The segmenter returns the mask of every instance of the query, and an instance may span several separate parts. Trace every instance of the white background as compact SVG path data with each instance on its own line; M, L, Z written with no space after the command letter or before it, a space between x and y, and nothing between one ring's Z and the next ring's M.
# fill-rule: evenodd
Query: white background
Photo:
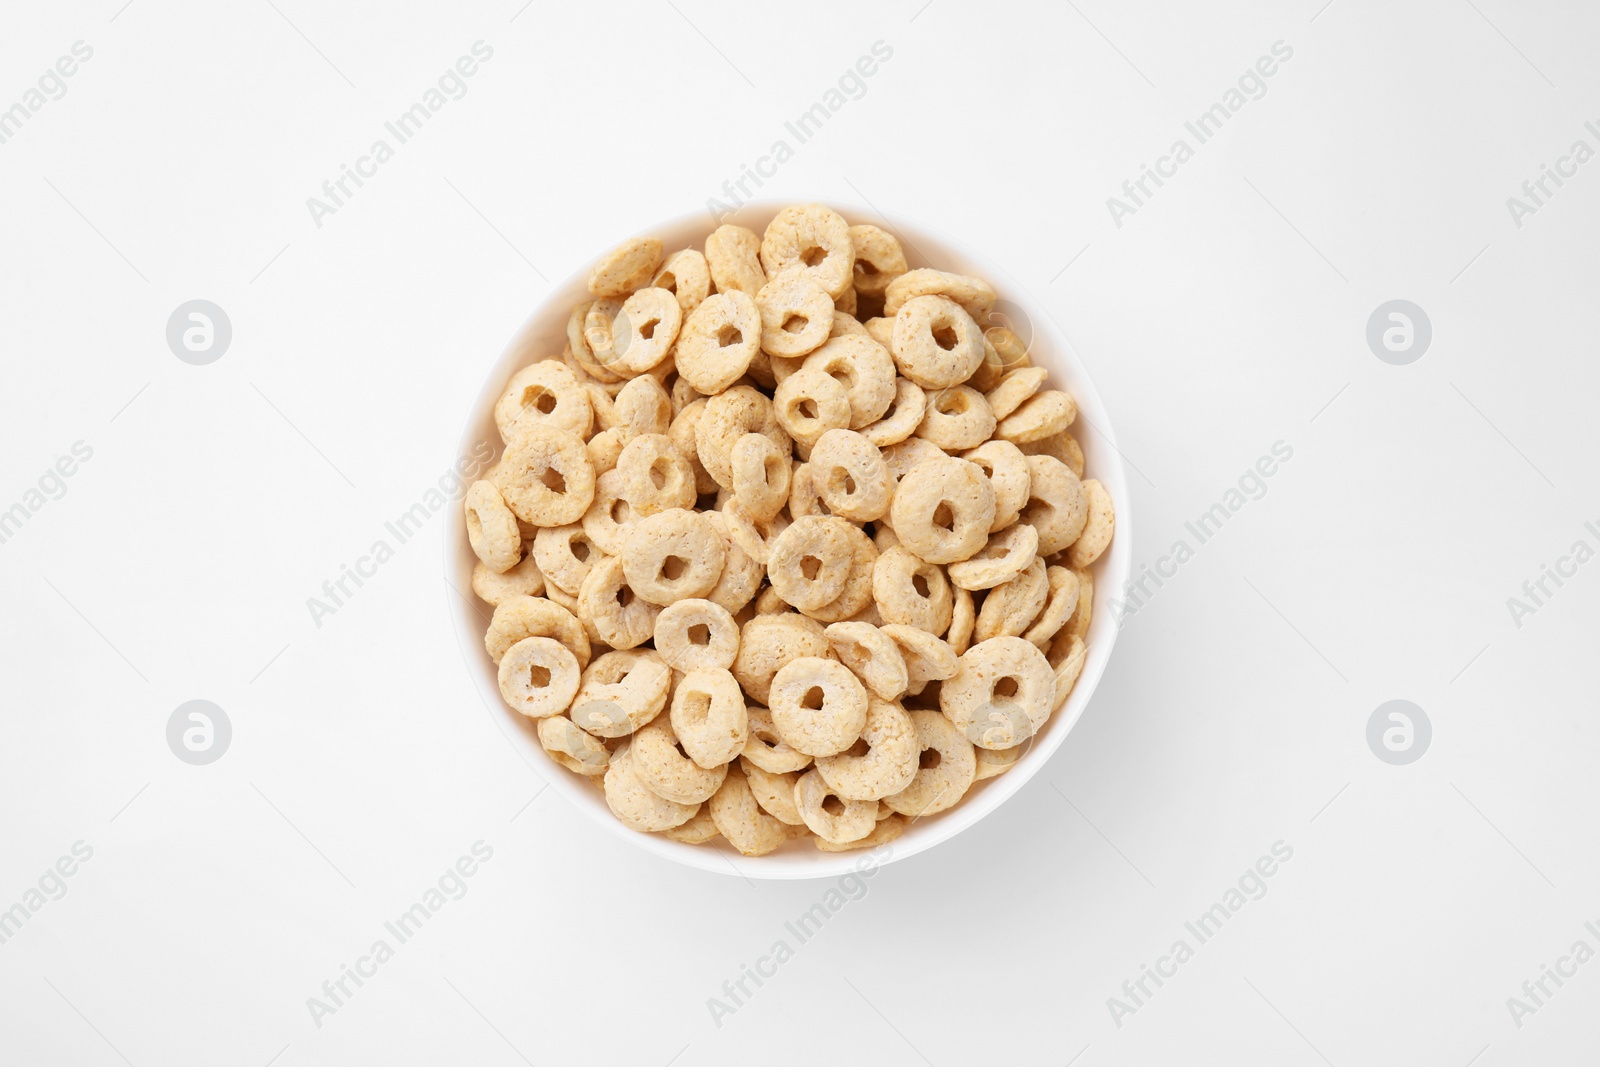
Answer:
M1505 1004L1600 919L1594 696L1600 565L1590 563L1517 627L1505 604L1599 520L1593 335L1600 163L1591 163L1518 228L1505 202L1600 119L1599 11L1579 3L1009 4L748 5L719 0L599 5L98 1L7 6L0 18L0 107L10 106L78 39L95 54L0 152L4 374L0 397L0 509L13 505L80 439L94 455L0 550L4 739L0 752L0 909L17 902L80 839L94 855L0 952L0 1061L23 1064L281 1064L885 1062L1423 1064L1571 1063L1595 1043L1600 961L1587 964L1519 1027ZM827 883L752 883L667 865L599 830L529 772L473 696L448 623L438 518L318 629L305 605L443 473L486 369L544 291L607 244L704 204L881 39L894 55L760 193L855 200L940 228L996 260L1045 300L1096 376L1132 471L1138 564L1152 564L1278 440L1294 458L1129 621L1091 708L1056 757L1014 800L962 837L883 871L719 1028L706 1006L826 891ZM494 57L344 208L314 226L306 202L481 38ZM480 838L494 859L336 1014L315 1025L306 1004ZM1143 208L1116 227L1105 203L1281 39L1294 56ZM1107 1003L1280 839L1294 858L1138 1012L1115 1023ZM195 697L216 701L233 721L232 748L206 768L180 763L164 740L172 709ZM1416 701L1433 721L1432 748L1409 767L1381 763L1364 740L1372 709L1395 697ZM198 297L223 306L235 332L224 358L200 368L176 360L163 336L173 308ZM1368 314L1395 297L1425 308L1435 337L1420 362L1391 367L1366 347Z

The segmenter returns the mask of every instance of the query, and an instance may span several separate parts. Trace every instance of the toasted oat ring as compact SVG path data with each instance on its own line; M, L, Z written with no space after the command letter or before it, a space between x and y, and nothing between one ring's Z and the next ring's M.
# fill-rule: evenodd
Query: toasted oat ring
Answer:
M912 692L919 691L920 686L930 681L940 681L954 674L958 665L958 658L947 642L924 630L900 624L886 624L879 629L896 643L906 664L908 677Z
M1049 456L1035 455L1028 458L1030 477L1029 499L1018 520L1034 526L1039 534L1038 552L1042 556L1051 556L1079 540L1088 518L1088 501L1083 485L1065 464Z
M673 419L667 434L685 455L689 457L696 476L696 489L699 494L715 493L719 487L718 483L710 476L699 459L696 430L699 419L707 407L708 399L704 397L697 397L684 406Z
M737 289L709 296L688 316L678 340L675 361L680 377L704 395L721 393L747 372L762 343L763 314L753 298Z
M1044 608L1022 636L1043 651L1048 649L1055 635L1065 626L1077 607L1079 594L1079 581L1077 573L1065 567L1051 566L1047 568L1048 599Z
M853 317L858 311L858 297L855 289L851 287L833 301L835 311L843 313L848 316Z
M1087 501L1087 519L1079 537L1068 548L1068 565L1075 569L1084 569L1097 560L1111 542L1114 530L1114 505L1110 495L1098 480L1092 479L1080 483Z
M1013 330L1005 326L991 326L985 330L985 336L998 355L1004 371L1008 374L1014 371L1031 366L1029 347Z
M941 296L919 296L907 302L896 315L891 350L895 364L904 376L927 389L937 390L954 386L966 380L983 360L985 349L981 331L970 315L959 305Z
M641 519L633 524L621 554L627 582L638 596L654 604L667 605L681 599L703 596L715 587L726 560L726 547L717 532L695 512L683 509L670 509Z
M616 468L621 475L624 495L636 516L643 518L671 509L688 509L694 506L696 499L695 473L688 460L668 436L658 433L644 433L632 438L619 455Z
M973 636L978 643L1000 636L1019 636L1025 632L1045 607L1049 588L1046 567L1042 559L1035 558L1022 572L989 591L978 613Z
M1055 674L1044 654L1031 643L1019 637L1003 636L979 642L960 657L958 671L940 687L940 707L948 719L976 746L989 749L1007 749L1024 742L1041 728L1055 708Z
M494 481L507 505L517 518L536 526L563 526L579 520L592 502L595 485L595 474L582 441L575 435L549 427L530 426L508 445L495 471Z
M833 755L848 749L860 734L866 720L867 694L861 683L847 667L835 660L812 657L801 657L784 664L772 679L768 706L779 735L797 750L815 757Z
M795 787L796 806L806 826L822 839L835 844L841 844L857 840L870 834L876 827L876 800L850 800L838 795L822 776L818 768L813 768L799 777ZM838 799L838 810L832 810L826 803L831 796Z
M798 771L778 773L768 772L746 757L742 755L737 763L745 775L753 795L761 808L788 826L805 825L795 801L795 786L801 776Z
M567 526L540 528L534 539L534 557L540 570L551 583L571 595L576 595L592 567L606 555L586 534L581 524L574 523Z
M527 423L549 425L584 438L589 435L594 415L587 393L568 367L558 359L545 359L525 367L514 374L494 408L494 417L502 440L510 442Z
M802 610L820 608L836 599L843 591L853 563L853 547L849 537L849 525L841 519L810 515L799 518L772 542L768 563L768 578L772 586L785 601Z
M627 381L618 392L613 402L612 415L616 426L623 428L632 434L665 434L670 424L671 416L671 399L661 383L648 373Z
M760 244L760 260L768 279L790 271L798 273L823 289L831 299L842 296L851 284L855 252L848 224L838 213L824 206L814 204L787 207L779 211L767 226Z
M987 476L995 495L995 517L990 526L991 533L1001 530L1015 522L1029 498L1030 472L1026 457L1016 445L1006 441L992 440L962 454L962 458L979 466Z
M1020 450L1026 455L1048 455L1064 463L1081 481L1085 468L1085 461L1081 446L1070 433L1063 432L1039 441L1019 445Z
M769 520L781 510L788 499L792 469L790 458L763 434L750 433L738 438L730 454L733 494L746 514L758 519Z
M646 284L654 273L661 259L663 244L658 238L632 238L618 246L602 258L593 269L588 280L589 292L598 297L617 297L626 295Z
M526 638L536 636L553 638L572 651L580 668L586 667L590 659L590 643L583 626L570 611L545 598L529 596L511 596L497 605L485 635L485 649L497 665L511 646Z
M729 763L744 749L748 736L748 716L743 694L737 681L728 670L717 668L703 668L686 672L673 693L670 716L673 728L686 753L700 766L708 768Z
M956 587L953 596L953 607L950 626L945 636L946 641L957 656L965 652L970 645L976 621L976 613L974 599L970 591Z
M656 620L654 642L656 650L672 668L685 672L703 668L729 669L734 662L738 647L739 629L732 616L726 609L706 599L693 598L677 602L662 609Z
M671 679L671 671L656 653L648 648L607 652L597 657L583 672L581 682L568 714L579 727L596 736L609 738L628 735L652 720L665 708Z
M1016 577L1036 559L1038 535L1034 527L1023 523L1016 523L1004 530L990 536L985 546L967 560L949 564L947 570L949 580L957 586L975 591L993 588Z
M795 465L792 473L788 506L789 514L794 519L806 517L832 517L832 512L823 501L813 480L811 467L807 462Z
M709 803L704 803L698 806L696 814L683 824L660 832L661 836L673 841L693 845L703 844L718 836L719 833L711 816Z
M851 313L841 310L835 310L832 317L832 325L830 330L829 337L838 336L845 333L866 334L867 332L863 324Z
M822 625L805 616L791 612L778 614L758 615L743 624L738 652L732 670L743 689L753 700L765 705L769 701L772 682L778 670L789 662L804 657L826 657L832 654Z
M721 785L727 773L727 765L704 768L679 751L679 742L669 716L658 716L635 733L630 744L634 771L647 788L662 798L682 804L698 804L709 799Z
M873 624L859 621L847 621L830 624L825 630L830 646L839 660L858 676L866 687L883 700L894 700L904 692L908 684L908 676L904 658L894 641Z
M837 844L820 837L813 838L818 849L823 852L834 853L860 849L876 850L892 842L901 836L908 824L906 817L891 811L885 812L880 801L880 813L877 824L873 831L864 837L851 842Z
M618 556L604 556L590 569L577 595L578 611L585 624L599 640L615 649L629 649L637 647L652 638L660 607L637 596L627 583L622 559Z
M881 449L905 440L913 435L927 413L927 397L921 387L904 378L896 378L896 392L889 409L879 420L863 428L861 432L869 441Z
M761 239L752 231L742 226L724 224L707 236L705 247L705 255L711 276L719 292L741 291L752 298L767 281L759 256Z
M775 418L801 447L810 448L827 430L848 428L852 415L849 393L845 385L822 369L814 367L801 369L787 376L776 387L773 400Z
M703 395L685 378L680 373L673 381L669 394L671 417L674 421L689 404L698 399L703 399ZM676 371L676 356L673 363ZM682 341L682 334L680 330L680 345Z
M1006 749L993 750L979 747L975 747L976 768L975 781L980 781L997 776L1012 768L1029 747L1026 742Z
M530 718L544 718L564 712L579 688L580 670L572 652L555 640L544 637L528 637L511 646L502 657L498 670L498 685L503 698L512 709Z
M772 852L788 840L785 824L761 809L742 770L730 766L723 784L707 803L713 821L718 831L743 855L756 856Z
M899 792L883 798L882 802L897 813L912 816L931 815L950 808L962 798L975 780L976 764L973 746L943 714L929 710L914 710L907 712L916 730L918 753L918 768L910 784ZM928 755L929 751L938 754L936 759Z
M1079 580L1079 591L1077 608L1062 633L1067 633L1086 640L1092 614L1094 587L1093 573L1087 570L1075 571Z
M813 446L809 463L814 486L832 513L858 523L869 522L882 517L888 509L893 485L880 450L861 434L851 430L833 429L824 433Z
M771 719L770 711L763 707L749 707L748 712L748 736L746 745L741 754L741 760L759 767L768 774L783 774L802 770L812 762L812 757L796 750L783 741Z
M522 540L515 516L492 481L480 479L469 487L463 503L470 546L483 565L496 573L503 573L515 567L522 559Z
M849 523L844 523L852 548L851 568L843 590L837 598L820 608L805 610L805 614L825 624L858 618L872 603L872 576L878 553L872 541L861 528Z
M900 704L871 698L865 725L859 738L849 750L834 756L820 757L815 761L817 771L838 796L843 800L873 801L899 792L911 783L918 769L919 746L915 727Z
M646 373L661 363L672 350L683 322L683 313L674 295L663 289L648 287L636 290L626 299L611 325L611 365L614 370L628 377ZM591 345L599 356L603 354L590 337Z
M582 517L582 525L591 542L613 556L619 555L624 547L638 517L624 496L624 483L622 473L614 468L598 476L592 504Z
M944 633L951 622L952 601L949 583L943 569L922 560L906 549L897 545L884 551L875 563L872 579L873 596L882 617L889 622L917 628L938 636Z
M737 385L711 398L695 424L696 450L702 464L719 486L732 489L731 451L738 438L749 432L766 434L782 451L790 449L790 438L775 417L771 400L750 385Z
M717 584L703 597L732 614L742 611L757 594L764 576L764 567L744 551L733 537L727 515L721 511L701 512L701 520L709 524L724 544L726 559Z
M684 315L688 316L710 293L711 279L706 259L700 251L693 249L683 249L668 256L656 272L650 283L654 287L662 288L674 294Z
M611 371L590 347L587 334L588 317L598 300L577 304L569 316L566 329L568 351L574 364L590 378L601 383L613 383L622 381L622 376ZM599 320L606 325L600 339L605 341L607 353L609 349L609 316ZM620 303L613 300L608 308L610 316L620 309Z
M995 427L995 419L982 393L965 385L958 385L936 391L928 400L925 416L916 431L917 436L930 440L942 449L951 450L974 448L988 440Z
M887 350L892 350L892 340L894 320L894 316L876 316L863 321L863 326L868 334Z
M831 338L805 358L802 369L819 369L833 377L845 386L851 409L849 428L858 429L868 426L882 417L896 397L895 362L889 351L865 334L846 333Z
M792 358L802 356L814 350L827 340L832 329L834 309L832 298L812 280L800 274L791 272L771 278L755 296L761 322L760 348L770 355Z
M996 291L984 280L928 268L920 268L902 274L887 285L885 291L884 315L893 317L909 302L920 297L937 296L948 299L959 305L974 319L982 319L992 310L997 299Z
M771 543L788 528L789 522L781 511L769 520L757 520L748 515L736 499L725 504L721 513L727 521L727 531L733 542L747 555L764 568L770 559Z
M517 595L539 596L544 591L545 581L536 561L530 552L515 566L504 572L496 573L479 561L474 564L471 579L471 589L479 598L492 605L497 605L504 600ZM524 548L530 547L524 541Z
M607 805L618 819L630 828L645 832L667 830L687 822L698 810L698 804L683 804L661 797L645 785L634 765L630 745L625 744L612 754L603 780Z
M882 449L883 454L892 476L898 481L902 480L913 470L930 462L941 461L950 457L935 445L924 439L913 436Z
M594 434L585 445L586 453L595 472L598 487L598 479L606 473L615 469L622 450L633 435L632 431L622 427L613 427Z
M1086 660L1086 650L1083 641L1076 636L1067 635L1066 648L1057 661L1052 660L1055 680L1054 699L1054 707L1057 711L1065 702L1080 675ZM1057 649L1052 644L1052 653Z
M1048 370L1036 367L1020 367L1005 374L997 385L986 393L986 398L996 419L1005 419L1014 412L1027 400L1037 393L1048 377Z
M536 730L541 745L553 761L569 770L588 777L598 777L606 772L610 754L602 740L580 729L564 715L556 715L538 720Z
M995 436L1021 444L1036 442L1066 431L1075 419L1077 411L1075 402L1069 393L1059 390L1044 390L1028 398L1010 414L999 421L995 429Z
M898 239L879 227L868 223L848 227L854 253L853 287L861 295L882 296L889 284L908 270L907 261Z
M889 522L903 546L926 562L942 564L970 558L986 541L995 509L994 492L980 468L964 460L944 457L921 464L902 477L890 503Z

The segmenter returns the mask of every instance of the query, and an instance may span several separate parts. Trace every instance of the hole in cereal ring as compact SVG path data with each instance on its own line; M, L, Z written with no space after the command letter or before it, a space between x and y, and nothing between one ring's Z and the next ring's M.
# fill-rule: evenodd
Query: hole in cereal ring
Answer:
M958 342L958 338L954 328L947 326L941 326L932 331L933 339L940 349L947 351L952 350Z
M806 691L800 702L801 708L809 710L821 710L826 695L820 686L814 686Z
M931 595L930 590L930 586L925 576L920 573L915 573L912 578L912 585L917 595L923 598L927 598Z
M662 561L661 574L667 581L674 581L682 577L688 567L688 561L675 555L669 555Z
M931 520L933 526L949 531L953 530L954 516L952 511L947 502L941 502L936 509Z
M566 493L566 483L562 474L553 467L546 467L540 476L540 481L547 487L557 493Z
M813 399L807 398L801 401L798 406L799 415L808 420L813 420L818 417L819 411L816 403Z
M667 483L667 477L663 469L668 461L664 457L658 459L649 469L649 478L656 489L664 488Z
M1019 692L1019 685L1018 678L1014 676L1005 676L996 681L992 689L993 699L999 701L1013 702Z
M960 414L968 408L969 402L967 393L959 391L949 391L942 394L935 408L942 414Z
M924 769L930 769L937 768L940 764L942 758L940 753L937 749L929 748L922 751L919 758L919 768Z
M555 410L557 402L555 395L540 385L531 385L524 390L522 398L522 407L526 409L531 407L543 414L548 414Z
M699 494L696 499L696 508L702 511L716 510L718 499L717 495L714 491L713 493Z
M538 665L532 665L529 670L529 683L531 687L543 688L549 686L551 679L551 673L548 668Z
M859 258L855 260L854 266L856 273L866 276L875 275L879 273L878 269L874 264L867 260Z
M774 730L763 726L751 728L751 735L767 747L776 748L781 742Z
M620 607L626 608L632 604L635 599L635 595L630 587L624 584L619 587L615 598Z
M717 342L720 348L742 343L743 339L742 333L737 326L730 323L722 326L717 332Z
M826 249L816 246L812 246L805 249L800 256L800 260L805 266L814 267L823 262L828 257Z
M471 540L476 541L481 537L482 529L481 520L476 510L469 508L466 511L466 520Z
M770 486L776 485L786 464L780 457L773 455L768 455L765 460L763 468L764 481Z
M830 794L824 800L821 805L822 810L827 814L831 816L837 817L843 814L845 810L845 806L842 800L834 795Z
M690 643L696 645L709 645L710 636L709 625L702 623L692 625L688 630L687 638Z
M650 318L640 325L638 332L639 337L647 340L652 338L655 328L659 321L658 319Z
M815 581L821 569L821 561L818 557L807 555L800 560L800 569L803 576L809 581Z
M809 319L802 315L796 314L790 314L785 318L781 328L788 333L798 333L803 331L809 324Z
M586 539L578 538L570 542L570 550L574 558L581 562L587 561L590 554L590 546Z
M664 271L657 280L656 287L663 288L670 292L676 294L677 288L677 281L674 275L669 271Z
M711 694L701 691L695 690L687 693L682 706L689 725L696 726L705 722L709 714L711 703Z
M859 758L868 754L870 750L870 746L863 738L859 738L842 754Z
M631 508L624 499L618 498L611 504L610 515L613 522L619 525L624 524L631 520Z

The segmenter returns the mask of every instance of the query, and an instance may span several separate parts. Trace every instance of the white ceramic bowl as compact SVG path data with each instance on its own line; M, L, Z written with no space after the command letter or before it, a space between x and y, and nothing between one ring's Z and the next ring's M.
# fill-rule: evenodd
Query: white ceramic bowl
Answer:
M1108 414L1080 359L1036 300L997 266L937 231L849 203L828 202L849 220L877 224L898 235L911 266L930 266L987 279L1002 296L998 310L1014 321L1020 335L1031 331L1031 361L1050 370L1051 383L1068 389L1076 399L1081 413L1072 431L1085 452L1086 476L1097 478L1109 491L1117 507L1117 532L1110 548L1094 566L1095 592L1085 667L1065 707L1049 721L1017 764L1009 772L976 784L960 803L939 815L913 821L898 840L873 852L873 865L923 852L977 823L1015 793L1046 764L1083 713L1109 661L1118 630L1108 605L1130 575L1132 536L1129 492ZM532 768L568 801L591 815L600 827L659 857L707 871L755 878L800 879L836 876L860 867L863 852L824 853L802 839L764 857L742 858L719 839L718 847L688 845L628 829L611 814L600 790L549 761L538 741L533 722L508 708L499 695L496 668L484 649L487 608L469 593L473 557L458 510L449 515L444 562L452 622L473 685L501 731ZM466 457L484 442L501 449L491 410L512 374L527 363L562 352L570 308L588 298L586 282L594 263L586 263L548 293L492 366L468 418L457 456ZM700 248L715 225L705 211L672 219L646 231L663 240L667 252L686 247ZM724 221L745 225L760 233L776 211L791 201L752 202ZM595 234L597 253L620 243L615 235Z

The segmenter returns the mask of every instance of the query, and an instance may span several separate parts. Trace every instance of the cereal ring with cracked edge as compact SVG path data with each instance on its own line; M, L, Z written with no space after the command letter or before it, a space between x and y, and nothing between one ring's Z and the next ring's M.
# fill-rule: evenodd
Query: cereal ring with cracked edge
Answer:
M770 520L758 520L748 516L736 499L725 504L721 513L727 521L727 530L733 541L743 552L764 568L770 559L771 544L788 528L789 521L781 511Z
M741 761L747 761L771 774L783 774L801 770L812 763L811 757L794 749L783 741L772 721L770 712L766 707L753 706L748 709L748 738L741 756Z
M861 683L847 667L835 660L807 656L785 663L773 677L769 694L768 707L780 736L796 749L812 757L833 755L848 749L859 736L866 720L867 694Z
M1065 464L1049 456L1028 456L1030 479L1029 498L1019 517L1019 521L1036 527L1039 538L1038 553L1042 556L1049 556L1061 551L1078 540L1088 519L1088 501L1083 485Z
M940 706L945 715L975 746L990 749L1007 749L1022 743L1040 730L1055 708L1055 674L1044 653L1021 637L1003 636L979 642L960 657L957 673L944 681L940 691Z
M894 359L887 350L869 336L862 334L843 334L830 339L806 357L801 369L812 368L822 370L845 386L851 409L849 428L860 429L877 421L886 412L896 396Z
M677 600L703 596L715 587L726 561L726 547L717 532L695 512L683 509L670 509L634 522L621 555L627 582L638 596L654 604L667 605Z
M996 420L983 394L965 385L959 385L936 391L928 400L924 419L916 430L916 435L931 441L942 449L955 450L974 448L988 440L996 425Z
M914 627L898 624L886 624L879 629L895 642L905 660L910 687L907 692L917 692L929 681L941 681L955 673L958 666L958 658L947 642L932 634Z
M1014 411L998 422L995 431L997 437L1019 443L1031 443L1064 432L1076 418L1076 404L1070 394L1060 390L1044 390L1028 398Z
M711 816L708 802L697 806L696 814L689 820L681 825L659 832L661 836L676 842L693 845L703 844L718 836L718 831Z
M816 759L816 771L842 800L875 801L899 792L909 786L917 771L920 752L916 729L904 709L897 703L874 699L870 701L866 723L856 743L844 753Z
M807 449L829 430L848 428L852 417L849 394L845 385L821 368L801 368L779 383L774 391L773 404L775 417L796 443Z
M791 206L780 210L769 223L760 242L760 260L767 277L774 278L786 272L796 272L824 290L831 299L842 296L851 285L855 252L848 224L838 213L823 205L811 204Z
M768 581L785 601L802 610L820 608L836 599L843 591L853 563L853 546L849 536L849 524L837 518L809 515L798 519L772 542L768 562Z
M660 607L637 596L627 582L621 558L617 556L604 556L589 570L577 595L578 614L596 638L614 649L623 650L635 648L653 636Z
M795 802L795 786L802 775L797 771L778 773L769 772L742 755L737 763L746 777L752 792L761 808L788 826L805 825Z
M634 734L631 745L635 773L650 790L663 798L683 804L698 804L709 799L721 785L727 771L726 764L710 768L702 767L680 751L679 742L669 716L658 716Z
M613 753L604 777L606 803L618 819L630 828L642 832L666 830L689 821L698 809L698 804L681 804L660 796L648 788L639 775L632 756L631 745L625 744Z
M887 464L893 477L898 481L905 478L911 471L930 462L939 461L950 457L935 445L924 439L913 436L882 449Z
M829 338L847 333L866 334L866 329L852 314L841 310L835 310L832 317L832 325L829 334Z
M595 472L597 480L606 473L615 469L622 450L633 435L631 431L623 427L612 427L593 435L586 444L586 453Z
M891 501L889 520L902 546L929 563L945 564L967 559L984 546L995 510L994 492L980 467L963 460L948 457L921 464L901 478Z
M707 407L708 398L700 397L689 402L674 418L667 434L685 455L689 457L696 476L696 486L697 494L715 493L720 487L705 469L699 458L696 431L699 419Z
M702 394L713 395L724 391L749 370L762 342L763 314L753 298L737 289L709 296L688 316L678 339L675 360L680 377Z
M580 670L572 652L555 640L544 637L528 637L514 644L502 657L498 670L498 686L507 705L524 716L537 719L557 715L565 711L579 688Z
M656 653L651 649L613 650L599 656L583 671L581 683L568 713L576 725L595 736L611 738L629 735L658 716L666 705L671 676L670 670Z
M956 587L953 594L953 604L950 627L945 636L946 641L957 656L964 653L970 645L975 627L976 615L975 601L970 591Z
M1010 748L995 750L978 747L973 748L976 761L975 781L980 781L997 776L1010 769L1025 752L1029 745L1025 742Z
M895 318L891 316L887 317L880 316L867 319L862 325L870 336L887 350L892 350L892 338Z
M595 488L595 475L583 442L575 435L549 427L535 426L529 428L508 445L494 474L494 482L512 513L521 520L540 527L563 526L579 520L592 502Z
M989 591L979 610L974 630L974 639L980 643L999 636L1021 636L1044 609L1049 590L1046 567L1042 559L1035 558L1021 573Z
M891 812L879 819L873 831L864 837L851 842L841 843L834 843L820 837L814 837L818 849L824 852L841 852L859 849L877 849L892 842L902 835L907 825L906 817L897 813Z
M1055 679L1054 707L1057 711L1063 706L1081 673L1086 660L1086 648L1081 638L1064 633L1058 636L1058 642L1052 644L1050 652L1047 656L1052 665ZM1057 648L1062 637L1066 638L1064 648Z
M1065 626L1077 607L1079 594L1079 579L1075 572L1065 567L1049 566L1046 573L1048 589L1047 603L1033 624L1021 635L1043 651L1048 649L1055 635Z
M767 278L759 257L761 239L749 228L725 223L707 236L705 247L705 256L712 279L719 293L738 291L752 297L766 284Z
M865 622L848 621L831 624L824 631L836 656L881 700L894 700L904 692L909 682L905 661L896 644L875 625Z
M618 392L613 403L613 416L616 426L622 427L634 434L666 434L671 420L671 399L662 384L649 374L630 379Z
M1013 413L1026 401L1037 393L1048 377L1048 370L1036 367L1023 367L1007 372L994 388L986 392L986 398L996 419L1004 419Z
M673 293L684 315L689 315L710 294L711 278L707 261L700 251L693 249L682 249L668 256L652 278L650 285Z
M760 348L770 355L793 358L808 354L827 340L832 329L834 309L833 300L816 283L796 272L771 278L754 297L761 319Z
M833 601L821 607L803 612L808 616L826 624L849 620L858 616L872 603L872 577L878 554L875 546L860 527L846 523L852 548L851 568L842 593Z
M1034 527L1021 523L1016 523L1004 530L990 535L987 544L969 559L947 565L947 575L953 584L973 591L993 588L1014 578L1032 564L1037 556L1038 534Z
M683 314L673 294L658 288L642 288L629 296L612 322L611 349L613 355L612 368L627 377L645 374L662 363L673 349L683 321ZM591 345L602 358L604 354L595 346L591 337Z
M850 800L838 795L815 767L800 776L795 787L795 803L805 825L821 839L837 844L855 841L870 834L876 826L876 800Z
M546 598L529 596L512 596L496 606L485 635L485 649L497 665L511 646L526 638L536 636L553 638L571 650L577 659L580 668L586 667L590 660L590 643L583 626L571 612Z
M471 579L471 588L479 598L492 605L497 605L504 600L516 595L539 596L545 589L544 576L538 568L536 560L530 552L517 565L502 573L495 573L479 561L474 564ZM523 549L531 547L524 541Z
M541 528L534 538L534 558L547 580L571 595L576 595L594 564L606 556L586 534L581 524L576 523L560 527Z
M589 292L598 297L622 297L645 285L654 274L661 259L663 248L662 242L656 238L633 238L624 242L601 258L591 272L588 282Z
M789 662L806 657L826 657L832 654L823 626L810 618L793 612L759 615L745 623L741 630L740 646L732 670L740 685L752 700L764 705L769 703L772 681L779 669Z
M691 509L696 501L695 473L687 458L666 434L643 432L629 441L618 458L616 470L621 474L624 496L635 515L643 518L671 509Z
M708 768L730 763L744 748L748 738L748 716L743 694L737 681L729 671L718 668L702 668L685 673L672 695L670 718L675 733L685 752L698 765Z
M594 416L587 392L566 365L557 359L547 359L525 366L514 375L494 407L495 422L503 441L511 441L526 424L549 425L586 439L589 435Z
M913 817L931 815L948 809L960 801L975 780L976 766L974 747L942 713L928 710L914 710L907 712L917 732L918 770L906 788L881 801L897 813Z
M724 608L706 599L693 598L677 602L662 609L656 619L654 644L657 651L673 669L685 672L706 668L730 669L738 650L739 629L730 613Z
M883 295L889 284L908 270L907 261L898 239L878 226L866 223L848 227L854 253L853 286L858 293L873 296Z
M1114 530L1114 505L1109 493L1097 479L1090 479L1081 483L1087 503L1087 518L1080 536L1068 547L1068 565L1081 571L1098 559L1111 542Z
M963 458L979 466L988 478L995 495L995 517L990 526L991 533L1004 529L1016 521L1029 497L1030 475L1026 457L1016 445L1006 441L992 440L961 454Z
M619 556L633 531L633 526L638 517L625 497L623 475L619 470L614 469L599 475L591 505L582 518L583 529L591 542L612 556Z
M879 420L863 428L861 432L869 441L881 449L903 441L912 436L921 424L927 412L927 397L921 387L906 379L897 377L895 396L889 408Z
M968 379L983 361L985 350L981 331L970 315L959 305L941 296L919 296L906 303L896 316L890 351L901 374L926 389L935 390L957 385Z
M536 728L541 746L556 764L581 775L597 778L606 772L610 754L602 740L580 729L563 714L540 719Z
M902 274L887 285L884 292L884 315L893 317L909 302L920 297L935 296L947 299L959 305L974 319L982 319L992 310L998 297L993 287L981 279L928 268L919 268Z
M717 829L743 856L760 856L776 850L788 839L785 824L761 809L742 770L737 767L730 766L723 784L707 803L713 821Z
M493 482L481 479L472 483L465 496L463 504L470 545L474 553L485 566L497 573L504 573L521 562L521 534L514 515Z
M767 437L760 434L750 433L738 438L730 454L733 493L747 515L761 519L770 519L780 511L788 500L792 470L790 457Z
M875 564L872 579L873 597L883 618L891 623L911 626L938 636L944 634L951 624L952 596L944 570L920 559L899 545L882 552Z
M824 433L813 447L809 462L813 485L832 513L855 522L866 523L882 517L888 509L893 484L880 450L861 434L851 430L833 429Z
M1094 584L1092 572L1085 570L1075 572L1079 580L1078 606L1063 631L1086 641L1092 615Z
M1081 481L1085 468L1084 456L1080 445L1070 433L1063 432L1036 442L1025 443L1018 446L1025 455L1048 455L1064 463Z
M569 316L566 330L568 344L564 359L568 354L577 368L590 378L600 383L615 383L623 380L621 375L615 373L605 365L605 361L595 354L588 341L587 328L590 314L598 300L577 304ZM607 325L601 336L605 342L607 353L610 349L609 315L601 320ZM620 308L620 303L613 300L606 310L611 316Z
M776 419L772 401L753 387L746 385L736 385L710 399L695 424L696 451L703 466L718 485L728 489L732 489L731 451L738 438L749 432L763 433L781 450L787 451L791 444L789 436Z

